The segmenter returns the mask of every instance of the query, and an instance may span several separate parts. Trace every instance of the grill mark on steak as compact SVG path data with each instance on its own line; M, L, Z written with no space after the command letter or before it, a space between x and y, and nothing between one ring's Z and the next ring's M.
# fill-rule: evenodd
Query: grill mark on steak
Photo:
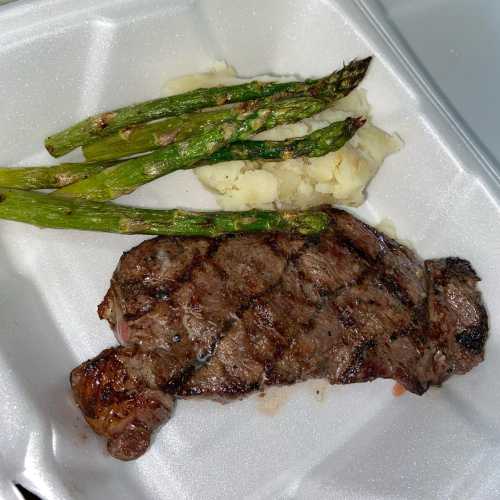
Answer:
M325 378L331 383L351 383L391 377L415 394L423 394L430 385L439 385L454 373L465 373L482 360L489 322L476 285L479 279L468 262L455 258L421 261L413 252L341 210L328 209L332 222L325 232L313 238L289 234L240 235L209 240L205 238L159 238L147 241L123 255L99 312L119 331L122 324L124 346L109 349L72 371L71 380L74 396L91 428L108 439L108 450L116 458L129 459L142 455L148 446L152 432L170 417L175 397L201 396L222 400L240 397L265 385L291 383L312 378Z
M386 269L387 262L385 262L388 252L400 252L403 257L407 257L411 259L413 256L409 250L396 242L384 237L374 229L361 223L363 229L369 229L376 239L372 242L372 247L370 251L367 250L368 246L358 244L343 230L339 228L337 231L343 235L342 239L338 238L339 244L344 246L352 252L357 255L370 266L380 271L384 275L383 283L391 293L397 295L400 301L406 305L411 305L416 303L415 296L411 297L409 292L400 285L401 277L390 267ZM378 249L374 249L373 246L378 246Z
M350 383L355 382L359 374L359 373L365 362L365 357L367 352L371 349L375 348L377 344L372 338L363 342L359 345L354 348L353 357L351 364L348 367L342 374L339 379L341 384L346 384ZM376 377L375 373L370 376L369 372L365 378L369 380Z
M126 289L129 295L138 297L141 294L148 299L161 300L169 300L173 293L192 278L193 272L201 266L205 262L204 258L210 258L218 249L220 241L216 239L208 240L208 246L204 255L196 251L191 260L181 274L173 280L169 280L165 286L159 288L153 284L142 281L128 281L118 284L118 287L112 287L108 290L112 294L118 289ZM113 317L106 311L109 306L108 301L118 300L112 297L109 299L107 294L104 300L98 307L98 314L101 319L106 319L113 325L114 324ZM138 308L135 313L128 312L123 314L123 319L127 321L132 321L138 319L151 310L151 300L148 300L148 308L142 307ZM130 255L131 251L125 252L120 262ZM145 258L150 261L153 259L150 255ZM155 258L159 258L157 254Z
M187 396L204 394L208 392L217 399L234 395L241 396L244 386L251 390L260 385L266 380L272 378L271 369L282 357L296 346L283 340L285 336L278 326L274 326L273 333L273 339L266 339L269 351L274 353L268 360L256 359L255 352L252 346L258 344L253 338L248 344L248 352L247 363L254 362L253 367L254 372L252 384L243 384L239 378L234 376L235 367L227 366L223 363L216 368L217 376L215 377L213 368L209 367L193 376L193 380L187 382L186 387L180 393ZM299 279L292 280L299 286L302 295L297 299L302 302L309 302L315 307L316 311L312 311L312 315L303 327L310 329L321 310L323 298L326 294L319 294L319 301L314 302L304 289L304 284L307 280L306 274L298 269ZM355 279L337 287L332 290L332 296L337 295L347 287L357 285L367 274L374 273L368 267L367 270ZM301 252L291 258L288 267L296 265L309 249L317 245L318 241L308 240ZM348 309L342 309L340 319L344 327L349 328L355 327L356 323ZM207 387L196 387L197 380L203 379L212 381ZM401 293L394 292L394 286L387 291L397 300L401 302ZM301 374L295 373L291 380L298 380L304 378ZM378 283L380 287L384 287L386 278ZM338 243L338 239L333 236L332 241ZM272 341L277 338L281 341L277 343ZM279 383L279 379L274 378L274 383ZM359 365L359 360L357 360L354 366ZM236 335L242 335L236 329ZM303 366L305 362L304 358L301 362ZM216 377L217 383L212 382ZM351 379L353 375L351 366ZM409 299L403 302L409 303ZM332 304L338 309L338 305ZM246 306L242 311L247 310Z
M226 244L222 256L218 254L219 245L211 245L200 262L198 255L194 255L195 265L191 264L179 278L177 295L171 286L171 294L165 304L155 304L152 311L145 315L138 315L131 320L129 315L122 315L128 326L128 342L146 342L149 347L156 346L166 348L173 351L180 351L183 356L183 367L173 377L168 387L176 386L191 373L208 361L216 348L219 341L226 333L234 320L238 319L238 315L251 305L251 299L259 296L267 291L273 280L279 283L280 271L273 265L271 275L263 277L259 275L259 265L266 262L275 254L267 253L272 251L265 242L260 242L261 259L253 260L256 268L242 269L237 260L224 254L235 246L246 252L250 247L241 243L241 239L225 238ZM193 326L192 320L199 323L195 318L199 311L201 322L204 315L200 297L196 286L190 291L191 282L196 283L196 275L206 273L209 268L214 274L210 282L224 284L226 290L216 291L218 295L224 294L230 305L227 316L212 321L213 326L211 335L204 335L204 344L202 348L195 346L191 350L183 348L187 342L193 344L189 339L189 331ZM154 326L164 316L166 311L170 324L176 321L188 330L188 335L184 332L173 331L171 339L178 338L175 346ZM120 273L125 261L131 254L127 253L121 263L113 280L112 288L120 290ZM141 282L131 287L129 281L125 285L128 292L140 286L144 282L151 281L149 275L141 276ZM222 267L232 260L238 267L237 272L229 273ZM209 313L207 325L211 323L210 318L221 305L214 304ZM293 252L303 244L287 249L287 253L293 256ZM243 276L246 287L242 292L238 290ZM184 296L180 301L184 306L179 306L179 293ZM251 284L248 275L256 277ZM187 283L188 289L183 290L182 283ZM204 293L209 296L212 290L206 289ZM279 236L274 240L279 244ZM265 280L271 278L271 283ZM146 331L146 340L143 336ZM168 310L162 312L162 308ZM188 312L194 312L194 316ZM147 334L152 331L153 335Z
M239 378L234 377L230 372L238 369L238 365L233 363L229 363L230 370L225 366L221 364L216 367L217 373L218 380L227 379L222 382L223 389L215 390L212 386L211 391L213 398L241 396L241 395L254 390L262 385L263 381L262 375L266 373L266 366L269 367L270 360L265 360L263 365L264 369L256 376L252 382L244 382ZM234 314L238 319L232 326L236 332L243 321L244 314L251 308L255 309L256 313L261 312L258 323L263 326L267 323L270 327L270 320L269 316L265 317L265 311L259 306L267 295L273 294L275 290L281 286L285 272L283 272L277 282L271 287L241 306ZM274 354L271 358L278 359L285 351L288 344L284 336L279 331L274 331L275 346L272 342L267 347L272 350ZM186 396L191 395L199 395L207 392L201 387L193 386L192 381L187 381L184 385L191 388L179 390L177 394ZM309 239L297 253L292 255L287 263L287 267L293 266L307 251L312 245ZM193 379L197 379L201 378L210 379L215 377L212 373L211 358L207 362L208 368L202 367L199 372L193 375ZM235 342L230 338L226 340L227 334L219 338L217 348L219 348L220 342L233 344L238 348L238 341ZM249 342L247 347L252 355L256 354ZM252 367L259 372L259 363L257 360Z
M279 279L273 284L253 296L248 300L241 303L237 310L232 313L233 317L226 321L223 326L223 331L221 335L215 339L213 344L203 363L204 364L210 361L210 360L217 348L220 341L235 324L238 320L241 321L241 317L244 313L248 309L259 300L259 298L271 292L281 284L283 273L281 273ZM264 239L265 242L277 256L286 257L286 253L280 249L276 244L271 244L270 240ZM227 279L228 275L226 271L219 266L215 261L214 263L215 267L220 273L222 278ZM298 249L298 253L292 254L291 259L295 259L299 258L300 254L305 251L307 244ZM276 238L273 242L276 243ZM201 366L196 367L200 368Z
M413 304L411 300L406 293L406 292L399 287L398 283L385 274L384 273L381 283L385 288L388 292L395 296L403 305L408 306L412 306Z
M337 309L339 313L339 320L345 328L354 327L356 323L347 310L340 310L334 301L342 292L351 286L356 285L367 276L371 271L368 267L352 280L332 290L327 290L323 288L318 289L319 302L315 303L310 303L316 308L307 322L306 329L313 329L316 325L326 303ZM277 346L276 353L273 360L275 364L285 357L295 345L293 342L286 345L281 344ZM265 380L274 383L280 383L279 379L274 376L272 372L272 365L268 362L265 366ZM333 337L330 329L327 333L328 337ZM305 295L299 298L308 301L308 299Z
M261 293L257 294L247 301L242 303L233 314L233 318L224 324L224 334L217 338L208 356L203 364L208 363L216 350L221 339L222 340L235 324L242 319L242 315L251 307L256 306L261 298L272 292L281 285L284 273L281 273L280 277L275 283L264 289ZM296 261L308 249L308 242L306 242L298 251L290 256L287 265L291 262ZM239 384L239 392L241 392L243 387L247 387L251 390L253 390L260 384L254 383L256 384ZM286 256L285 252L278 250L275 255ZM271 246L269 241L265 240L266 244ZM225 277L227 274L224 270L223 272ZM197 390L197 394L201 393ZM202 368L199 365L198 368ZM232 391L236 393L238 391Z

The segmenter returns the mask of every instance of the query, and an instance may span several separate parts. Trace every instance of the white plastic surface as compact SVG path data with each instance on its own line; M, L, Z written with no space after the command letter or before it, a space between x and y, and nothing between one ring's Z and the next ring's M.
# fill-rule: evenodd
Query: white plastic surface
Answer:
M326 387L318 381L272 393L277 411L263 411L264 402L256 396L225 406L205 401L180 401L173 419L159 432L148 454L129 464L110 459L103 451L103 443L86 428L68 393L69 369L115 342L109 328L95 314L120 254L143 238L78 232L45 230L8 222L0 222L0 357L2 424L0 431L0 496L16 498L11 482L18 481L47 499L199 499L464 498L491 499L500 497L500 381L495 369L500 361L498 271L500 264L499 190L495 174L478 147L463 132L389 28L374 15L375 0L276 0L266 3L256 0L134 0L49 0L16 3L0 8L0 164L46 162L49 158L41 146L45 136L90 113L158 95L165 79L204 68L213 60L227 59L243 75L274 72L321 75L353 57L373 54L377 57L365 82L377 125L400 133L407 146L388 160L369 188L369 201L357 212L372 223L386 217L394 222L401 238L411 240L422 257L458 255L470 260L483 279L481 287L490 313L491 331L485 363L467 375L451 379L443 388L429 391L424 397L393 397L389 380L344 387ZM127 198L126 202L152 206L216 207L210 194L204 191L190 172L182 172L150 184Z

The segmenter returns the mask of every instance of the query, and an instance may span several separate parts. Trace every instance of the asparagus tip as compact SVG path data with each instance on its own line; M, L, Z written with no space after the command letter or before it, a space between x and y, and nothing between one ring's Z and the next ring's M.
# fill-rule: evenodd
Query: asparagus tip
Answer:
M368 56L362 59L355 59L352 63L362 68L368 68L373 58L373 56Z
M369 67L374 56L368 56L362 59L354 59L347 63L344 62L343 68L349 70L358 74L363 78L368 70Z
M367 120L364 116L353 117L352 120L353 126L357 129L358 129L365 125L365 124Z

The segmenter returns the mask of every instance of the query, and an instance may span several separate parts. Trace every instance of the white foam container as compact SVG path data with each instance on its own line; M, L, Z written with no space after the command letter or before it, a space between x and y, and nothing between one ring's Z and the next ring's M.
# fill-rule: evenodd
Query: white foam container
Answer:
M19 482L46 499L199 499L464 498L491 499L500 497L500 378L495 371L500 360L498 271L500 267L499 180L491 162L450 109L382 16L378 0L226 0L197 1L175 0L50 0L19 2L0 8L0 163L31 164L50 160L42 147L44 137L93 112L157 96L166 79L201 70L218 58L233 64L242 75L293 73L303 76L322 75L354 57L375 54L375 61L364 84L374 108L375 122L386 130L397 131L407 144L401 152L389 158L369 188L368 202L356 212L373 224L386 217L393 221L401 238L411 240L422 258L456 255L469 259L482 277L481 288L490 313L491 329L486 362L466 376L456 378L422 396L393 397L391 381L328 388L318 382L302 384L274 395L281 408L272 416L262 413L258 396L225 406L205 401L180 401L173 419L159 432L149 452L137 462L123 463L106 456L102 441L87 430L69 395L68 374L75 365L115 343L109 328L95 314L121 252L141 241L141 237L47 230L0 221L0 359L2 418L0 429L0 496L7 499L20 498L12 483ZM127 202L149 206L215 208L215 202L188 171L152 183L127 198Z

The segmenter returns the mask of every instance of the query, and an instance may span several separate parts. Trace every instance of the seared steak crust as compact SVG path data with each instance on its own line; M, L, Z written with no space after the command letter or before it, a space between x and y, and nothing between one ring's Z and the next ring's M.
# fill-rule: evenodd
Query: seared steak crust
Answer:
M326 378L332 383L344 384L391 377L416 394L423 394L430 385L439 385L454 373L465 373L482 360L489 322L475 283L479 280L468 262L456 258L422 261L410 250L343 211L330 209L331 223L328 230L316 237L270 234L227 236L212 240L204 238L158 238L147 241L123 255L105 299L99 307L99 316L109 321L123 347L109 349L73 371L71 381L75 398L93 430L109 438L109 451L119 459L135 458L146 450L152 431L170 416L173 400L160 398L159 394L184 397L201 396L219 399L238 398L265 385L291 383L312 378Z

